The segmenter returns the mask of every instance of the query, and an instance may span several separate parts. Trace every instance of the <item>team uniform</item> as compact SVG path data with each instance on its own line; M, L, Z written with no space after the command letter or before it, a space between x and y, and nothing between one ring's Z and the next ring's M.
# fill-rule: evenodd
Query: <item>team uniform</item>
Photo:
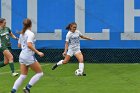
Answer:
M10 36L11 31L8 27L4 27L6 28L0 29L0 51L3 52L5 50L11 50Z
M5 28L0 28L0 52L4 52L4 50L9 50L11 53L11 48L10 37L10 33L12 33L10 29L7 27L3 27ZM12 76L16 76L19 74L15 72L13 61L9 61L9 65L12 72ZM0 67L2 67L6 65L5 62L4 64L5 58L4 61L0 62ZM5 54L4 56L6 57Z
M79 30L75 30L75 32L68 31L67 35L66 36L66 40L64 41L68 42L68 46L67 55L69 55L71 57L76 54L81 52L80 47L80 36L83 36L81 32ZM83 62L79 62L79 67L78 72L80 69L80 76L85 76L87 75L83 72L84 70L84 63ZM53 70L59 66L62 65L64 60L61 60L53 66L52 69Z
M68 32L66 36L66 40L64 41L67 41L69 46L68 47L67 55L70 55L71 57L77 53L81 52L80 49L80 36L82 36L82 33L78 30L77 29L74 33L70 31Z
M37 61L34 55L35 54L33 50L32 52L32 50L28 48L27 43L28 42L32 42L32 43L35 48L35 40L36 42L34 33L29 30L28 30L26 31L25 31L24 35L20 34L19 40L18 43L22 45L21 46L22 50L20 54L19 59L20 64L23 64L28 65L32 64Z

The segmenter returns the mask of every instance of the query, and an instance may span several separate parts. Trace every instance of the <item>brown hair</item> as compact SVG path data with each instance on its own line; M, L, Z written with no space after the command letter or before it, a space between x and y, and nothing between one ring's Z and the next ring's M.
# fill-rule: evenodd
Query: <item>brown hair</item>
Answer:
M68 25L66 28L66 30L70 30L70 27L73 25L78 25L74 22L73 22L69 24Z
M2 23L7 19L2 18L0 18L0 23Z
M21 34L24 34L27 29L32 26L32 23L30 19L28 18L24 20L23 23L23 28L21 32Z

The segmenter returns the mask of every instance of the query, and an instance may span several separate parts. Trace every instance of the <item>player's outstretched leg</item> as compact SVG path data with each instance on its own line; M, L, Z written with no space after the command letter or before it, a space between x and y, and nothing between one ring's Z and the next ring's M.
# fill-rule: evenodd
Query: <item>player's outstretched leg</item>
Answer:
M52 70L53 70L59 66L56 64L52 66Z
M60 60L59 62L52 66L52 70L55 70L58 66L63 64L63 60Z

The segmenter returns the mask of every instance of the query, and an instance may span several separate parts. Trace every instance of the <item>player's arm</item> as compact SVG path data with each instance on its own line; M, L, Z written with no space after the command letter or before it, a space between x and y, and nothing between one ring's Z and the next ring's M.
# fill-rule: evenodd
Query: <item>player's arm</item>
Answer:
M28 48L29 48L41 57L45 56L44 55L43 53L38 51L34 46L33 48L32 42L27 42Z
M18 48L21 48L21 44L19 42L18 44Z
M78 32L80 37L84 39L90 40L94 40L95 39L84 36L78 29L77 32Z
M43 53L39 51L33 46L34 34L30 33L29 33L27 41L27 44L28 48L29 48L41 57L45 56L44 55Z
M11 32L9 32L11 37L17 40L19 39L10 31Z
M35 48L33 47L32 42L27 42L28 48L29 48L37 54L39 54L39 51Z
M18 48L21 48L21 39L19 37L18 42ZM21 36L22 35L18 36L21 37Z
M91 38L81 35L80 37L84 39L90 40L94 40L95 39Z
M70 38L70 34L68 33L67 33L66 38L65 42L66 40L65 44L65 48L63 54L64 58L65 57L68 49L68 43Z
M68 49L68 42L66 40L65 44L65 48L63 54L64 58L66 54Z

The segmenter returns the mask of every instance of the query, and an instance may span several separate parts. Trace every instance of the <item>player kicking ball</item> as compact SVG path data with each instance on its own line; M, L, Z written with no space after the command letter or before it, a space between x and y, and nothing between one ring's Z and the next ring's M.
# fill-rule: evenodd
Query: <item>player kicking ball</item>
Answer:
M66 28L67 31L68 29L68 32L66 36L66 39L65 42L66 40L65 47L63 54L64 58L65 56L64 60L60 60L59 62L52 66L52 70L56 69L57 67L63 64L65 64L69 62L70 58L74 55L77 59L79 63L79 68L82 73L84 73L81 75L86 76L86 74L84 72L84 63L83 56L80 49L80 38L86 39L89 40L93 40L93 39L82 35L82 33L78 30L76 30L77 26L78 25L74 22L72 23L70 23Z

